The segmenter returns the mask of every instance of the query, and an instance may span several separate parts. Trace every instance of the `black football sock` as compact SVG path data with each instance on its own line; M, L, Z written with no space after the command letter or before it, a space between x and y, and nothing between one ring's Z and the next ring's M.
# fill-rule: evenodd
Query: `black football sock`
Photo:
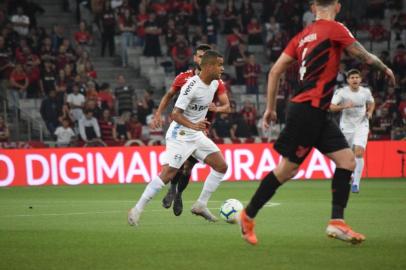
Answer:
M172 192L173 190L175 193L176 189L176 188L179 182L179 180L182 175L181 170L183 169L181 168L177 173L173 179L171 180L171 184L170 188Z
M346 208L349 197L351 184L350 184L352 172L346 169L336 168L332 181L332 212L331 219L344 219L344 209Z
M263 180L262 180L260 185L246 208L246 214L251 218L255 218L258 212L272 197L281 184L277 179L275 175L272 170Z
M185 190L188 185L189 181L191 175L190 174L186 174L186 175L182 173L179 178L177 189L178 194L179 193L181 193Z

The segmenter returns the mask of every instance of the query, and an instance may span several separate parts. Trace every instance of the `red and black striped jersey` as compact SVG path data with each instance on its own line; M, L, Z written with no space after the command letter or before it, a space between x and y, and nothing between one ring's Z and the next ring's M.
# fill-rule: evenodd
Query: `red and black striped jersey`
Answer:
M342 52L348 46L355 42L356 40L348 29L342 24L336 21L324 20L318 20L310 25L292 39L284 51L288 55L296 59L299 65L299 87L290 101L298 103L310 102L313 107L320 108L324 110L328 109L334 90Z

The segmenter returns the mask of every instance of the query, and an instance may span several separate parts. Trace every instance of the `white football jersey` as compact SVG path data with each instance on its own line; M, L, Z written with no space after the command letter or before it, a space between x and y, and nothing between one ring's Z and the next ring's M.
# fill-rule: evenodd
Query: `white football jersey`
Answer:
M344 109L341 114L340 123L341 130L344 132L351 132L363 127L369 128L369 123L368 119L366 115L366 105L369 103L374 103L374 99L369 88L364 87L360 86L357 91L352 91L349 86L342 87L344 88L337 89L332 99L331 103L335 105L346 104L344 103L352 102L353 106L352 108Z
M188 79L187 83L182 86L179 96L174 106L183 110L183 114L190 122L196 123L204 119L208 111L209 104L212 103L215 94L218 88L219 80L213 80L210 85L206 85L200 78L198 74ZM166 139L176 139L186 141L190 141L195 140L199 137L198 133L202 133L202 131L197 131L186 127L173 120L166 134Z

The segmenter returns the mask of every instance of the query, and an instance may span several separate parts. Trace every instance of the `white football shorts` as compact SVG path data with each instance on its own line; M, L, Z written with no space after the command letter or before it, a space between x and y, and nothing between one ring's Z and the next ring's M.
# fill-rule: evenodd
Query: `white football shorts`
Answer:
M188 158L192 156L198 160L203 161L209 155L216 152L219 152L220 150L217 145L206 136L202 135L198 140L192 141L182 141L170 138L166 142L166 147L163 159L163 165L169 164L169 166L175 168L179 169Z
M359 146L365 149L367 144L368 136L369 132L369 128L359 127L361 128L359 128L352 132L343 132L344 135L351 149L355 145Z

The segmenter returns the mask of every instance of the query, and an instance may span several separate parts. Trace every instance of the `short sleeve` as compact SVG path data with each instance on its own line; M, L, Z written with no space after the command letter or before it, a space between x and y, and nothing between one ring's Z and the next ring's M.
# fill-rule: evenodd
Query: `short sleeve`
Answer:
M193 86L196 82L195 80L191 80L187 83L181 88L179 96L175 104L175 107L185 110L187 108L191 101L194 95Z
M333 32L332 38L335 43L339 44L341 48L345 48L347 47L356 41L356 40L350 30L342 24L341 23L337 23L337 28L336 26Z
M331 104L336 105L340 104L341 103L343 99L342 98L342 91L341 89L337 89L335 92L331 101Z
M182 87L186 82L187 78L186 79L185 73L182 73L178 75L174 80L172 84L172 88L176 91L180 91Z
M373 103L375 102L371 92L369 88L367 88L366 91L366 97L367 95L366 100L366 102L369 103Z
M283 52L288 55L295 59L298 59L297 54L298 42L299 36L297 35L289 42L287 46Z
M216 95L219 96L227 92L226 88L223 81L221 80L219 80L219 84L217 90Z

